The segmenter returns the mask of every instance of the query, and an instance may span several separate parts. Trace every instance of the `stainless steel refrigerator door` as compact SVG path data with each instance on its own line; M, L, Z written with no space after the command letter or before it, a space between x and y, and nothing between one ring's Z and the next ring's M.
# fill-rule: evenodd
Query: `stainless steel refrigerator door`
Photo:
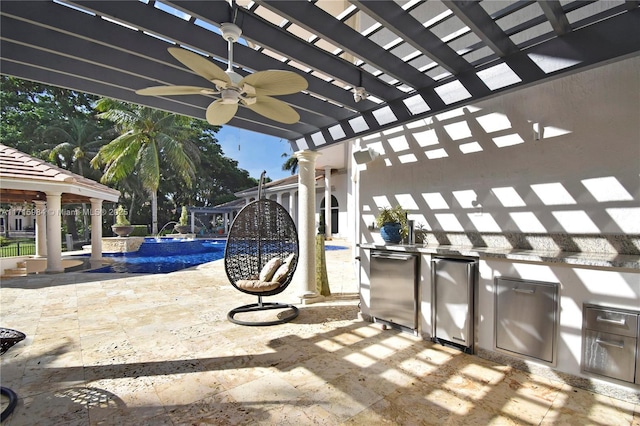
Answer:
M370 285L371 305L370 312L373 317L413 329L417 329L417 285L416 278L417 256L408 254L378 251L372 251L370 267Z
M435 309L434 318L435 338L444 340L468 347L473 345L473 267L476 262L462 259L434 259L432 267L434 278L434 299Z

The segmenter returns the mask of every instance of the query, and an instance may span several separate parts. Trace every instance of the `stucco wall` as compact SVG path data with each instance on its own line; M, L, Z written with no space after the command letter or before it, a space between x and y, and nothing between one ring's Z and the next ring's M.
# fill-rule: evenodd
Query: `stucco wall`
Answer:
M640 235L640 189L638 176L640 169L640 58L635 57L596 69L558 79L413 123L360 141L362 147L371 146L382 154L373 162L359 166L360 239L364 242L381 242L378 232L367 230L380 206L400 204L411 212L409 217L429 230L441 232L519 233L536 234L558 233L596 235L605 234ZM538 139L534 132L535 122L543 129Z

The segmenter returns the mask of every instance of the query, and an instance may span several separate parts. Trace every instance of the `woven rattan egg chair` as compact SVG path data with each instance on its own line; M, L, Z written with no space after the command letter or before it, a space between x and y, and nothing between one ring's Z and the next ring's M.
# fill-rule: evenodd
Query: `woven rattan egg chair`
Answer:
M239 291L257 296L258 303L241 306L229 311L227 318L233 323L250 326L265 326L285 323L297 317L299 313L298 308L289 304L269 302L263 302L262 297L278 294L285 290L291 281L298 262L299 248L296 226L287 211L276 201L265 199L259 199L246 205L235 218L228 234L224 257L225 271L230 282ZM293 312L276 320L257 322L235 319L235 314L280 309Z

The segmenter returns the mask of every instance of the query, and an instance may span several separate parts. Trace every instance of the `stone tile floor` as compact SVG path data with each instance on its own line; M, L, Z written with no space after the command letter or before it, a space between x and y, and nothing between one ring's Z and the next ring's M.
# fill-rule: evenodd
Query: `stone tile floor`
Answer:
M318 303L300 305L300 316L291 323L269 327L243 327L226 321L227 310L257 300L234 289L226 280L222 260L167 275L134 275L73 273L34 276L3 280L0 292L0 325L24 332L28 337L1 357L1 384L14 390L20 398L16 409L3 425L273 425L433 425L640 425L640 404L613 399L434 344L420 338L359 320L357 290L351 250L327 251L327 265L332 296ZM295 288L291 286L283 294L267 299L295 301Z

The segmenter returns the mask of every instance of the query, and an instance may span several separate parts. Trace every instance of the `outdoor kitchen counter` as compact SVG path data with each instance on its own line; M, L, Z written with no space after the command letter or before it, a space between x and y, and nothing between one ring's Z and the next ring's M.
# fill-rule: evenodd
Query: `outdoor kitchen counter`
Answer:
M385 244L364 243L359 245L362 249L377 249L404 252L440 255L452 255L477 257L481 259L504 259L517 261L549 263L606 268L619 268L640 270L640 255L631 255L611 253L598 253L530 250L464 246L436 245L423 246L419 245Z

